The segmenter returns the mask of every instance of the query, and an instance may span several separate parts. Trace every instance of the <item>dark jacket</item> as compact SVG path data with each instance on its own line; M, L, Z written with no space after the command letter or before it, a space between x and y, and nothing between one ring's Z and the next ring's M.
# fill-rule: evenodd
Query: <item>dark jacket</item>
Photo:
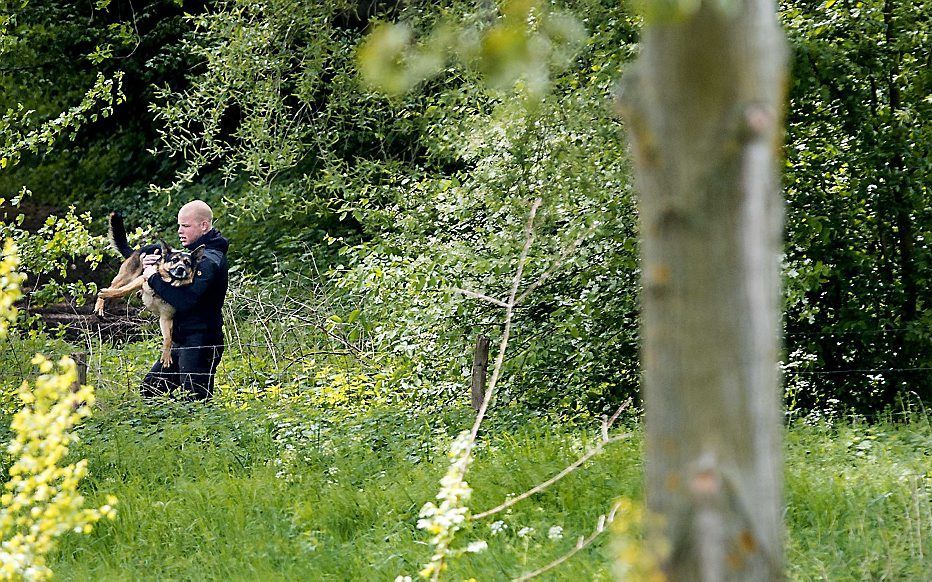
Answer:
M212 229L195 241L184 247L191 251L202 245L207 246L198 264L193 284L181 287L174 287L163 281L156 272L147 280L153 291L176 309L173 327L173 343L185 345L188 340L197 340L196 342L220 343L222 339L222 308L228 286L228 267L226 254L230 243L216 229Z

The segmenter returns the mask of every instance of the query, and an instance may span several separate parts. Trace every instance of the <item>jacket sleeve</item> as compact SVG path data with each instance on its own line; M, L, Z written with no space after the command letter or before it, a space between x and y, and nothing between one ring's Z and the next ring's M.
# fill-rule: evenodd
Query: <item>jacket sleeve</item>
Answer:
M197 273L192 284L178 287L174 287L162 280L158 273L152 274L146 282L158 296L166 301L180 313L188 312L195 307L200 299L208 289L217 275L218 266L212 261L207 259L202 259L197 266Z

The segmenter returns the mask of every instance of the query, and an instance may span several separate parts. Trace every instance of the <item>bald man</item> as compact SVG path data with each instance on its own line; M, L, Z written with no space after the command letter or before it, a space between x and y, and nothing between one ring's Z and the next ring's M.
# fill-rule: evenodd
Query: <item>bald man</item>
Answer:
M143 275L154 292L176 309L172 331L171 366L165 367L158 360L143 381L141 390L144 397L156 396L180 389L184 397L205 401L212 397L215 373L224 349L222 308L228 286L228 268L226 254L230 243L212 226L213 216L211 208L202 200L195 200L184 205L178 212L178 235L182 245L191 252L203 245L206 249L197 265L194 281L191 285L174 287L162 280L157 273L158 256L145 257Z

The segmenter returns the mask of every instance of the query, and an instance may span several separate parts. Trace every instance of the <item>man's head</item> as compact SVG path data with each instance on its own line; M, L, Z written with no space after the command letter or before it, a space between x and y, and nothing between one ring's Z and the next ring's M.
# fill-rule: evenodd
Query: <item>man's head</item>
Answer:
M204 202L200 200L195 200L186 204L179 210L178 217L178 233L181 243L186 246L192 243L212 229L212 212L210 207Z

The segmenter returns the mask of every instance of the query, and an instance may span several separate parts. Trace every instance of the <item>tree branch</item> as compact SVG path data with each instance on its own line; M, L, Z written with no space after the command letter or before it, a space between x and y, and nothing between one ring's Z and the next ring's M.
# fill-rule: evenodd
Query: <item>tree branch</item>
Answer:
M524 299L551 277L556 270L560 268L566 260L580 245L601 223L596 221L579 237L571 244L563 250L557 259L545 272L520 295L515 301L516 305L522 303Z
M602 452L605 446L611 443L619 441L629 437L630 433L621 434L614 437L608 437L608 430L623 410L631 404L632 400L630 398L620 406L610 419L604 418L602 425L602 439L576 461L551 478L515 497L507 500L495 508L486 511L472 516L472 520L478 520L495 514L547 488L573 472L591 458Z
M498 299L488 296L484 294L460 288L452 288L452 291L460 293L469 297L487 301L497 306L507 308L509 307L507 303Z
M601 515L594 531L588 538L581 537L574 548L569 552L550 563L532 572L522 575L514 580L516 582L521 582L529 580L558 566L576 554L590 545L606 530L605 525L614 521L617 512L621 505L621 501L617 501L612 507L608 515Z
M503 333L492 374L485 396L470 433L470 440L467 446L467 455L471 453L479 428L494 394L495 390L503 365L505 352L509 339L515 304L515 299L522 276L528 253L534 238L533 227L537 212L542 202L542 198L538 197L534 201L531 208L525 229L525 243L520 256L506 308Z

